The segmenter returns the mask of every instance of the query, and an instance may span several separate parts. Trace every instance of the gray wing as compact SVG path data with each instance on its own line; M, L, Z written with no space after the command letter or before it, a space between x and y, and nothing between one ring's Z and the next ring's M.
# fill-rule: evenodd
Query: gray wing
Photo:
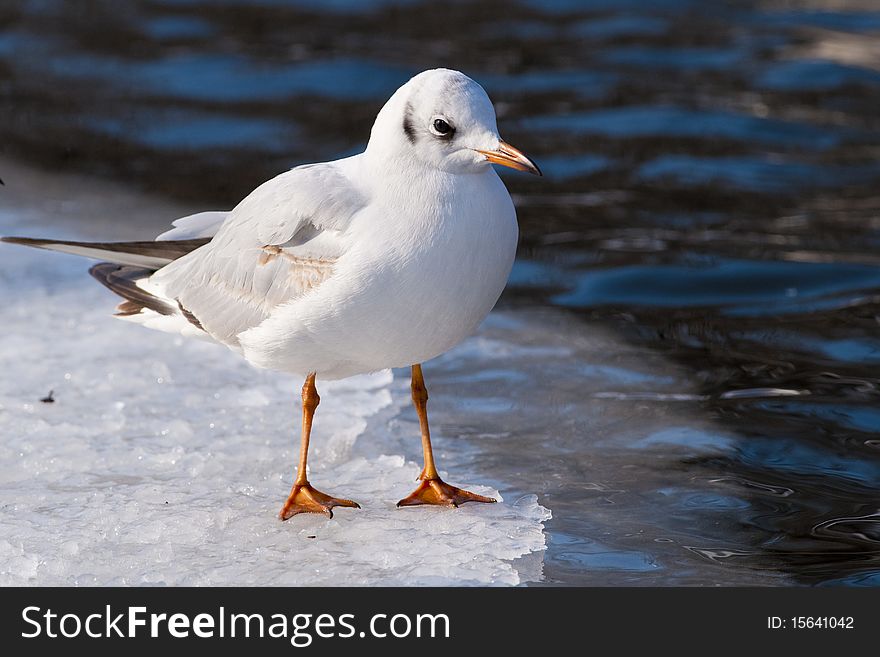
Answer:
M231 211L210 243L162 268L142 284L144 288L164 298L172 300L188 313L215 339L236 347L240 333L261 323L278 306L304 295L333 275L335 264L344 251L343 237L352 218L367 202L332 163L301 167L282 174L260 186Z

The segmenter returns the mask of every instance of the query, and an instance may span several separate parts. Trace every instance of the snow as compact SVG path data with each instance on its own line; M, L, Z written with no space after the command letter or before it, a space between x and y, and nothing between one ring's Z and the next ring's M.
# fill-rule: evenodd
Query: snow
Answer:
M282 523L275 516L290 488L299 445L299 390L302 382L283 374L257 370L224 348L151 331L111 318L115 299L87 275L88 260L3 244L0 248L0 368L0 497L0 585L514 585L540 578L548 512L533 495L493 505L466 505L460 508L395 508L395 502L413 490L420 467L397 452L404 437L416 450L419 439L411 421L398 421L407 404L406 383L389 371L342 381L318 383L321 396L310 453L310 480L319 490L358 501L362 510L337 509L334 518L304 514ZM13 204L0 212L0 234L76 236L78 231L55 224L44 207ZM497 490L479 485L479 462L460 479L452 472L448 481L499 498ZM480 348L479 340L471 340L460 353ZM55 403L40 402L52 390ZM73 201L67 213L78 213Z

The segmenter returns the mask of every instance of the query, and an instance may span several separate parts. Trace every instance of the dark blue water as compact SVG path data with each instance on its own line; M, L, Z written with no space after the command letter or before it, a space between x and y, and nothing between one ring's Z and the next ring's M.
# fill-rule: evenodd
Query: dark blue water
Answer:
M41 0L0 5L0 153L56 170L96 174L209 208L229 206L264 179L294 164L337 157L363 147L373 117L385 98L414 72L436 66L460 68L482 82L496 102L502 134L541 163L545 179L504 174L518 204L523 238L511 285L487 331L488 351L448 357L429 367L436 431L447 444L447 464L493 480L507 497L535 491L554 514L543 572L550 584L817 584L864 586L880 585L880 196L880 8L857 0L769 2L624 1L326 2L167 0L125 2ZM479 462L457 462L453 445L458 437L479 450Z

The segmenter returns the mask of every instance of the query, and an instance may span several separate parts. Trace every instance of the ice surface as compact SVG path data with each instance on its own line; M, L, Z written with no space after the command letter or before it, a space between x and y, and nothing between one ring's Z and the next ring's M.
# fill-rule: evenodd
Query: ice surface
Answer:
M286 375L254 369L225 348L155 332L111 318L115 299L86 275L87 260L6 245L0 246L0 368L0 585L372 585L465 584L515 585L540 576L545 539L543 524L551 515L532 495L490 506L395 509L395 502L413 489L420 467L399 454L401 426L419 444L410 422L393 422L405 406L404 384L388 372L318 386L322 397L312 441L310 480L322 491L358 500L362 510L338 509L334 518L306 514L282 523L275 516L289 490L298 449L299 381ZM49 219L35 210L8 208L0 212L0 234L32 234ZM484 494L499 494L480 483L478 462L461 479L451 472L450 481ZM49 229L54 236L72 234L55 225ZM40 402L52 389L55 403ZM478 340L463 349L480 349Z

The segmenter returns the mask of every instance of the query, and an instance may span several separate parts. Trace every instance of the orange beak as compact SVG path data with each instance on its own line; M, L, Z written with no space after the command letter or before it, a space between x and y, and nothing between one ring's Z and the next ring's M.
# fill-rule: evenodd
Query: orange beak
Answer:
M518 170L542 176L542 173L536 164L518 149L499 139L499 145L498 149L493 151L475 150L485 156L488 161L497 164Z

